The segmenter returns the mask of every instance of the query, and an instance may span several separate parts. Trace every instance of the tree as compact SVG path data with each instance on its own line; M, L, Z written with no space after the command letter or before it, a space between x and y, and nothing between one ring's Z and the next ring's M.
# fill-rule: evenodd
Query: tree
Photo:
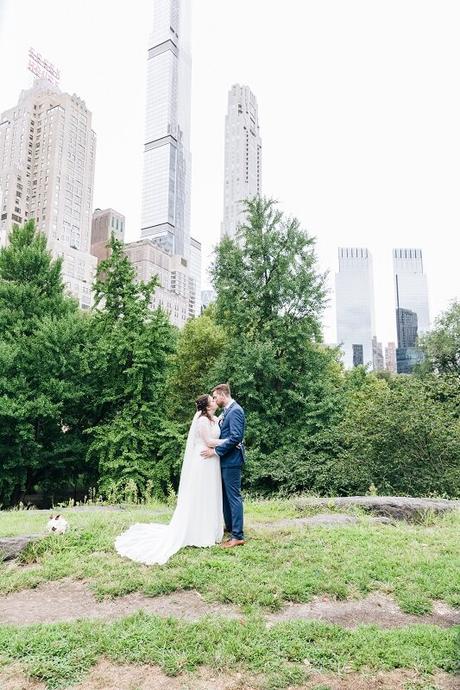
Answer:
M29 335L33 333L39 321L46 316L60 317L77 310L77 302L64 294L64 288L61 275L62 259L53 260L46 246L46 237L35 228L34 221L30 221L21 227L15 225L9 237L9 245L0 250L0 333L3 339L16 338L21 335Z
M215 311L216 322L225 330L226 346L212 370L214 381L229 381L236 395L246 409L248 421L247 439L251 484L259 490L270 490L280 486L276 468L284 462L281 449L287 449L300 434L315 435L328 426L334 411L334 391L341 374L336 352L321 342L321 317L325 304L325 276L318 272L313 239L302 229L297 219L285 218L273 200L256 198L246 202L246 222L240 229L236 240L224 239L217 249L212 274L217 296Z
M216 323L211 310L197 318L188 321L178 336L176 353L173 357L171 371L168 383L168 388L170 392L170 416L172 420L185 423L189 422L194 409L194 402L199 395L209 391L213 382L210 379L210 374L218 358L224 349L226 340L225 333L222 327Z
M425 381L416 377L398 376L387 382L368 373L366 383L359 388L349 389L343 416L339 426L341 448L336 466L337 477L349 474L348 490L353 493L364 493L372 483L380 493L415 495L426 495L434 492L458 497L460 490L460 426L454 410L439 400L437 391Z
M439 374L443 374L460 378L460 302L453 302L449 309L438 318L432 331L420 338L420 346L423 350L425 354L425 360L422 366L422 371L433 371Z
M9 237L10 245L0 250L0 502L7 504L15 502L31 491L36 484L45 480L54 484L81 468L79 457L69 450L75 441L74 433L64 436L64 422L70 405L79 400L79 358L75 362L75 341L81 341L83 325L75 300L65 295L61 275L61 260L53 260L46 247L46 238L36 230L32 221L21 227L15 227Z
M136 485L140 494L144 493L149 481L158 495L164 493L173 470L161 462L161 450L164 443L164 427L168 402L166 384L169 363L175 344L175 332L162 309L151 310L152 297L157 283L156 277L148 283L136 282L135 269L124 254L122 244L112 237L110 245L111 255L99 265L95 289L96 312L94 316L93 330L94 346L91 374L94 388L94 403L98 420L88 432L92 440L87 456L98 463L100 478L100 487L103 492L111 490L121 491L128 483Z

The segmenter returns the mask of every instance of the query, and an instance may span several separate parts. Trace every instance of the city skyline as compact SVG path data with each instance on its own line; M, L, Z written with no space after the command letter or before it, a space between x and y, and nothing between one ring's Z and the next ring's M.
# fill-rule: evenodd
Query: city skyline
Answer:
M455 260L459 247L460 211L456 202L460 181L457 162L460 157L460 99L451 84L455 83L460 50L456 39L460 10L452 1L434 9L425 4L388 2L383 10L364 2L332 3L326 8L314 3L288 2L281 11L272 3L214 3L202 0L193 4L193 53L192 141L194 177L192 235L203 242L205 258L219 235L222 212L223 159L223 127L228 89L233 82L248 83L257 95L264 133L264 193L277 198L286 214L295 215L318 240L320 269L329 269L329 288L335 271L337 245L367 246L373 255L376 290L376 334L380 342L396 341L390 249L398 245L422 247L430 282L431 313L434 318L459 294ZM103 0L94 7L88 2L61 4L53 0L10 2L0 4L0 56L8 68L1 74L0 111L15 103L22 88L27 88L26 53L31 44L60 67L62 89L80 94L92 112L98 143L94 206L119 208L126 216L127 240L139 238L145 82L145 56L152 16L152 1L141 0L130 8ZM326 341L335 342L333 308L326 315ZM272 89L273 75L278 75L278 88ZM257 31L263 13L264 32ZM303 68L302 83L298 78L298 66ZM391 54L385 49L392 42Z

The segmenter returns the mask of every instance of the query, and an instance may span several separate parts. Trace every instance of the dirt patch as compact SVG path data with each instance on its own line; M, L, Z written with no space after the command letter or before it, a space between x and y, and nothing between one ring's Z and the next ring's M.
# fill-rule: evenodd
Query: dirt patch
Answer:
M260 690L264 685L262 679L239 672L231 673L203 668L192 674L187 673L174 677L167 676L159 667L147 665L121 665L102 659L90 672L84 680L76 685L67 686L67 690ZM422 690L426 688L441 690L458 690L459 678L440 672L430 676L423 676L412 670L398 669L389 672L367 673L347 673L343 674L321 673L312 670L306 684L289 688L287 690L359 690ZM0 671L0 690L46 690L46 686L42 683L27 678L16 664Z
M288 688L287 690L339 690L422 690L426 688L441 690L458 690L458 679L445 673L438 673L432 676L424 677L414 671L402 669L371 674L359 673L349 673L342 675L313 673L306 685Z
M68 689L69 690L128 690L259 690L260 685L253 685L240 673L225 673L203 669L198 670L195 674L182 674L176 677L169 677L157 667L146 665L117 665L103 659L83 682Z
M25 625L39 623L67 622L82 619L113 620L140 611L161 616L194 621L206 616L222 616L228 618L244 618L236 606L206 602L197 591L179 591L166 595L151 597L136 593L114 599L107 599L101 602L94 597L87 583L66 579L55 582L46 582L36 588L12 593L0 598L0 624L14 624ZM379 593L373 593L364 599L339 601L324 597L318 597L306 604L287 603L279 612L267 615L266 619L269 625L284 621L299 619L306 620L317 620L334 623L350 628L363 624L374 624L384 628L394 628L416 623L432 624L444 627L460 624L460 610L451 608L442 602L434 602L433 613L419 616L403 613L391 598Z
M179 591L165 596L149 597L136 593L114 599L110 599L100 602L95 598L87 584L83 582L66 579L60 581L43 583L36 588L12 593L0 598L0 624L20 624L49 623L87 619L111 620L129 615L140 610L165 617L169 616L193 621L208 615L218 615L230 618L239 617L237 609L230 606L206 603L196 591Z
M460 609L455 610L449 607L442 602L434 602L432 613L419 616L404 613L391 598L380 593L374 593L363 599L357 600L336 601L327 597L316 597L311 602L304 604L291 603L287 605L280 611L267 617L269 624L296 619L309 620L320 620L340 625L348 628L352 628L362 624L374 624L384 628L395 628L418 623L431 624L443 627L449 627L460 623Z
M46 690L46 685L40 682L27 678L25 674L21 670L20 666L16 664L0 669L0 690Z

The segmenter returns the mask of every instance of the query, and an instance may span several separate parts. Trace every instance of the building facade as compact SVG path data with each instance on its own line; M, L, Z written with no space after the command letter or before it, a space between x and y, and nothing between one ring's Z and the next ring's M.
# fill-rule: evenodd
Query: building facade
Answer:
M375 331L373 273L371 253L365 248L338 248L339 270L335 277L336 305L337 341L342 349L344 365L348 368L361 364L373 366L374 359L372 343Z
M191 87L190 14L190 0L154 0L153 28L148 52L145 133L141 225L141 236L151 238L168 253L189 259L190 247L191 156L190 149Z
M258 109L256 98L248 86L236 84L230 90L228 96L228 108L225 123L224 191L224 209L221 236L235 237L238 225L244 223L244 200L261 194L262 176L262 143L259 130Z
M397 373L396 356L396 344L393 342L388 342L388 343L385 349L385 369L392 373Z
M201 293L201 310L202 312L211 304L215 302L216 298L216 292L212 289L208 289L206 290L202 290Z
M125 232L125 216L111 208L102 210L98 208L93 213L92 219L91 242L91 254L97 258L98 263L108 258L109 252L107 245L113 234L116 239L122 243L124 242Z
M411 373L415 365L424 357L417 346L417 338L429 330L430 324L427 279L424 273L422 249L393 249L393 270L395 291L397 338L396 360L398 373Z
M138 241L125 244L124 249L125 253L136 270L136 276L139 281L147 282L158 275L159 285L155 291L152 303L152 308L160 307L167 313L172 324L180 328L185 325L186 321L194 315L190 313L192 305L189 293L189 274L185 259L176 255L172 256L163 250L151 238L145 238Z
M91 127L91 114L80 97L59 91L59 87L45 77L35 79L32 88L21 92L17 105L1 114L0 121L0 187L1 191L0 246L7 244L9 234L14 224L21 224L33 218L38 229L46 235L48 246L53 256L63 258L63 280L69 292L78 299L81 308L88 309L92 302L92 286L97 260L90 254L91 228L96 136Z
M190 264L189 262L191 284L190 291L194 298L193 311L194 316L199 316L201 313L201 286L202 264L202 244L197 240L191 237Z
M384 363L383 348L382 343L378 342L376 335L372 339L373 366L373 371L384 371Z

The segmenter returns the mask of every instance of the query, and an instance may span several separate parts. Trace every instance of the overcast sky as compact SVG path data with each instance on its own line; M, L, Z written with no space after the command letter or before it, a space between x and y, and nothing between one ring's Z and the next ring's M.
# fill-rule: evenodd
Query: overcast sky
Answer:
M366 246L374 257L377 335L384 342L395 339L391 249L395 247L422 247L433 318L459 295L460 161L460 3L454 0L193 0L192 55L193 64L192 103L192 234L204 243L205 264L219 235L222 216L224 121L229 86L246 82L257 96L263 149L262 192L278 199L286 213L297 216L308 231L316 237L321 269L330 271L330 287L337 267L337 246ZM127 216L127 240L139 239L147 36L152 26L152 0L0 0L0 112L16 104L20 90L32 84L32 75L26 71L28 46L32 46L61 69L61 89L79 94L92 112L97 141L94 207L113 207ZM325 336L328 343L335 340L334 292L325 319Z

